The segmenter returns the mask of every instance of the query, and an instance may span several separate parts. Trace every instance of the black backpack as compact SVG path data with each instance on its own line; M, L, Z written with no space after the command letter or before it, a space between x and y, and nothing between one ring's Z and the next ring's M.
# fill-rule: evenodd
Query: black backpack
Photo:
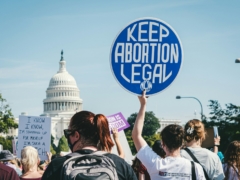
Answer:
M96 151L90 154L85 154L73 153L69 154L70 158L65 161L62 168L61 175L61 180L118 180L118 176L116 171L116 167L113 161L109 157L105 156L106 152L100 151Z

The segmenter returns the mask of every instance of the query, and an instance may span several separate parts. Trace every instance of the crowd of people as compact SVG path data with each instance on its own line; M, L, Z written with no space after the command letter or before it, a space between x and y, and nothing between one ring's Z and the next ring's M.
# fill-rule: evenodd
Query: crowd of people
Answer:
M234 141L229 144L223 158L218 155L218 148L220 141L220 137L215 137L214 142L214 146L211 150L200 147L206 136L204 125L201 121L196 119L188 121L184 128L179 125L173 124L166 126L161 132L161 140L157 140L151 148L142 136L143 128L147 103L147 98L144 90L142 96L139 97L140 107L132 132L132 137L137 153L131 165L124 160L125 155L124 150L120 143L117 129L112 129L113 141L111 137L107 118L102 114L97 114L87 111L81 111L74 114L70 121L69 128L64 130L64 134L68 142L71 153L64 156L55 157L48 153L48 160L41 161L35 148L28 146L21 150L21 159L16 158L9 150L4 150L0 152L0 180L35 180L88 179L138 180L176 179L187 180L240 180L240 141ZM112 148L115 144L118 151L118 155L111 153Z

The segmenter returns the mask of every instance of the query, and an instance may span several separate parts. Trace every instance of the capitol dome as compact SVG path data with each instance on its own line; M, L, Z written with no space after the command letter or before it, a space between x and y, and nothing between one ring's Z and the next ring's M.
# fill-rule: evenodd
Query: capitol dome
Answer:
M82 109L82 99L80 99L80 92L78 88L75 80L73 76L68 73L66 69L66 62L63 57L63 50L61 53L61 58L59 64L59 71L50 79L49 86L46 91L46 100L45 98L43 102L44 104L44 114L42 115L49 115L50 117L59 116L71 116L77 111L83 110Z

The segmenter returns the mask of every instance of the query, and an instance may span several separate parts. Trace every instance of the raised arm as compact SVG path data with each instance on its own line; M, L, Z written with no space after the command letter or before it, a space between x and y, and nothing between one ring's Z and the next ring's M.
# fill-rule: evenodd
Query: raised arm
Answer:
M145 140L144 140L142 136L142 132L143 128L145 115L146 107L147 102L146 91L144 90L141 96L138 97L140 102L140 107L136 120L134 124L134 127L132 133L132 138L134 143L137 150L138 151L144 146L147 144Z
M220 144L220 136L216 136L218 137L214 137L214 143L213 152L217 154L218 152L218 147Z
M118 129L117 128L113 128L112 130L113 134L113 138L115 142L119 156L119 157L124 158L125 158L125 154L121 144L119 140L118 131Z

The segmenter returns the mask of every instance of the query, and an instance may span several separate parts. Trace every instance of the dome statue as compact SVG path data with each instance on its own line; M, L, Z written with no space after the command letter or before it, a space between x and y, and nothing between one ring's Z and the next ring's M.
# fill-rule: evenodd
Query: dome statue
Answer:
M61 58L59 62L59 70L50 80L49 85L46 91L46 97L43 101L44 109L43 117L45 115L52 117L70 117L77 111L83 110L82 109L82 99L80 99L80 92L78 88L75 80L73 76L68 73L66 69L66 62L63 57L63 51L61 51Z

